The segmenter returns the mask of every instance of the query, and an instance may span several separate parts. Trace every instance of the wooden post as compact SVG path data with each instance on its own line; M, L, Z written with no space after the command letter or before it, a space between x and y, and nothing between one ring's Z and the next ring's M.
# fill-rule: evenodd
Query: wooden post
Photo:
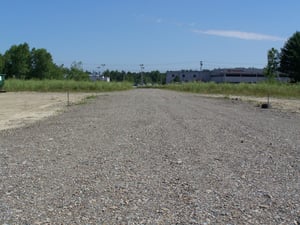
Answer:
M70 106L69 95L69 88L67 91L67 106Z

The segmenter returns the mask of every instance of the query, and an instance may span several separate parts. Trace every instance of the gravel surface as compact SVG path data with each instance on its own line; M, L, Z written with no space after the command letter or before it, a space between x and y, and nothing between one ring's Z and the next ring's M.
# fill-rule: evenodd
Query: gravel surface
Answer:
M270 109L264 110L243 102L224 99L205 98L198 95L159 90L138 89L133 91L102 94L86 104L72 106L64 113L22 128L0 131L0 224L204 224L284 224L293 225L300 224L300 115L295 113L285 113Z

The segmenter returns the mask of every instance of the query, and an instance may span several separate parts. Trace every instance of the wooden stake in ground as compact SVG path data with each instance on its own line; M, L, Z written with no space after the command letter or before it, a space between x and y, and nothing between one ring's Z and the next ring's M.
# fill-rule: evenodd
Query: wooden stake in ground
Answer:
M67 92L67 106L70 106L69 95L69 89Z

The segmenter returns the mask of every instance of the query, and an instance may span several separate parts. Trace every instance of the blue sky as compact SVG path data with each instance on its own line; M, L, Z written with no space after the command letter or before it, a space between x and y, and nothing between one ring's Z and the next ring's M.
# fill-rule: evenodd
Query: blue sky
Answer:
M95 70L102 64L106 64L105 69L115 70L136 71L140 70L139 64L145 64L145 70L156 70L199 69L201 60L203 63L203 69L209 69L223 67L265 67L267 52L272 46L278 49L282 48L285 42L294 32L299 31L300 12L300 0L294 0L25 0L1 0L1 8L0 19L1 23L0 36L0 50L2 54L13 45L27 42L31 47L40 48L46 48L52 55L55 63L68 66L74 61L82 61L85 69Z

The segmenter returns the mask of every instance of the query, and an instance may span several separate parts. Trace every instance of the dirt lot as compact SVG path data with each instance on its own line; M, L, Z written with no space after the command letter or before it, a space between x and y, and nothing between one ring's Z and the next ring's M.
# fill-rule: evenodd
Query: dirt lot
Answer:
M300 114L272 109L264 110L246 102L221 98L208 98L193 94L179 93L170 91L137 89L131 91L101 94L95 99L85 104L73 105L59 114L20 128L0 130L0 224L199 224L203 225L216 224L279 224L296 225L300 223Z
M279 110L285 112L291 112L300 113L300 100L298 99L284 99L269 97L269 102L271 106L271 108ZM221 95L200 95L205 97L220 98L227 98L233 100L237 100L251 103L257 106L261 105L262 103L266 103L268 102L268 98L245 96L237 96L231 95L227 96Z
M1 130L23 126L52 115L56 114L68 105L66 93L47 93L25 92L8 92L6 93L0 93L0 130ZM70 93L69 96L69 103L72 104L80 101L86 97L92 95L87 93Z

